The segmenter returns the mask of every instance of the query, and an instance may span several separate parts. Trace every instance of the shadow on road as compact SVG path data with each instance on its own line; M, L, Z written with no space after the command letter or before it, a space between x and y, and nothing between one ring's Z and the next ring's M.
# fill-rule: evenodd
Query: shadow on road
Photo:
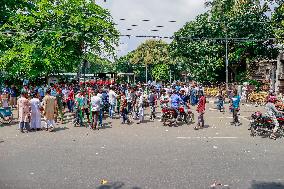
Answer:
M102 127L99 127L100 131L102 129L105 129L112 128L111 123L112 122L107 122L109 123L104 123L103 122Z
M267 182L253 181L252 186L248 189L284 189L284 185L283 183L273 182Z
M124 183L120 182L114 182L116 183L111 183L99 186L99 187L96 188L98 189L124 189L122 188L126 185ZM130 189L142 189L138 187L137 187L133 187Z
M55 127L54 132L56 132L69 129L68 127Z

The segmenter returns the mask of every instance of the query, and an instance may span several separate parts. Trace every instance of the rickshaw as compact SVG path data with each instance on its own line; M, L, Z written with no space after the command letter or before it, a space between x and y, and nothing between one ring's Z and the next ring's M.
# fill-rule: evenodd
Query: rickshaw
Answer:
M12 122L13 118L12 108L11 107L7 107L3 108L5 107L0 107L0 124L10 124Z

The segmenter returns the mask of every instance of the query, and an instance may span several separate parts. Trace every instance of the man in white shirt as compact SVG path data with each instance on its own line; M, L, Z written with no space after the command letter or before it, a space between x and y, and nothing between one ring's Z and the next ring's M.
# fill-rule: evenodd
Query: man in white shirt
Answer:
M98 120L100 115L100 113L102 106L102 100L100 96L98 96L98 92L96 91L94 91L93 96L91 98L91 102L92 118L92 123L91 125L92 129L96 129Z
M41 130L41 111L40 113L41 104L40 102L38 93L34 93L36 94L33 94L33 98L30 100L31 112L31 129L33 130L37 130L37 131Z
M139 124L143 122L144 120L144 98L141 92L138 92L137 95L138 111L139 122L136 124Z
M108 94L109 98L109 103L110 105L109 110L109 114L110 118L114 118L113 117L115 113L114 108L115 110L116 103L117 95L113 89L113 87L111 87Z

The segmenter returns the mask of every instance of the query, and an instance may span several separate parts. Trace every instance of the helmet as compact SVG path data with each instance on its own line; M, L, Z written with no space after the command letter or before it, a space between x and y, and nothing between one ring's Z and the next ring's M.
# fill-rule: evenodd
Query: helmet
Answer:
M274 96L270 96L269 95L268 102L275 103L276 99L276 97Z
M255 113L256 118L257 117L261 117L262 115L262 113L258 111L256 112Z

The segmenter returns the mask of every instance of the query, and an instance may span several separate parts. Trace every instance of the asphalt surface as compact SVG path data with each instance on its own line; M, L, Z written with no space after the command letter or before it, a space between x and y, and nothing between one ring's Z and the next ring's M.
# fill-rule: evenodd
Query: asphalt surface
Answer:
M227 112L223 114L214 110L214 104L208 104L206 115L206 128L197 131L193 130L194 124L177 127L165 127L157 120L150 122L148 116L144 124L121 125L118 119L112 120L108 119L104 121L106 128L95 131L85 128L75 128L70 124L58 125L54 133L43 131L21 134L17 128L16 124L0 128L0 189L92 189L187 189L204 189L213 188L215 182L216 189L280 189L284 188L284 138L275 141L267 138L257 137L253 138L249 136L248 126L250 113L264 108L244 105L241 110L241 121L243 125L236 127L229 124L231 115ZM104 186L102 180L106 181Z

